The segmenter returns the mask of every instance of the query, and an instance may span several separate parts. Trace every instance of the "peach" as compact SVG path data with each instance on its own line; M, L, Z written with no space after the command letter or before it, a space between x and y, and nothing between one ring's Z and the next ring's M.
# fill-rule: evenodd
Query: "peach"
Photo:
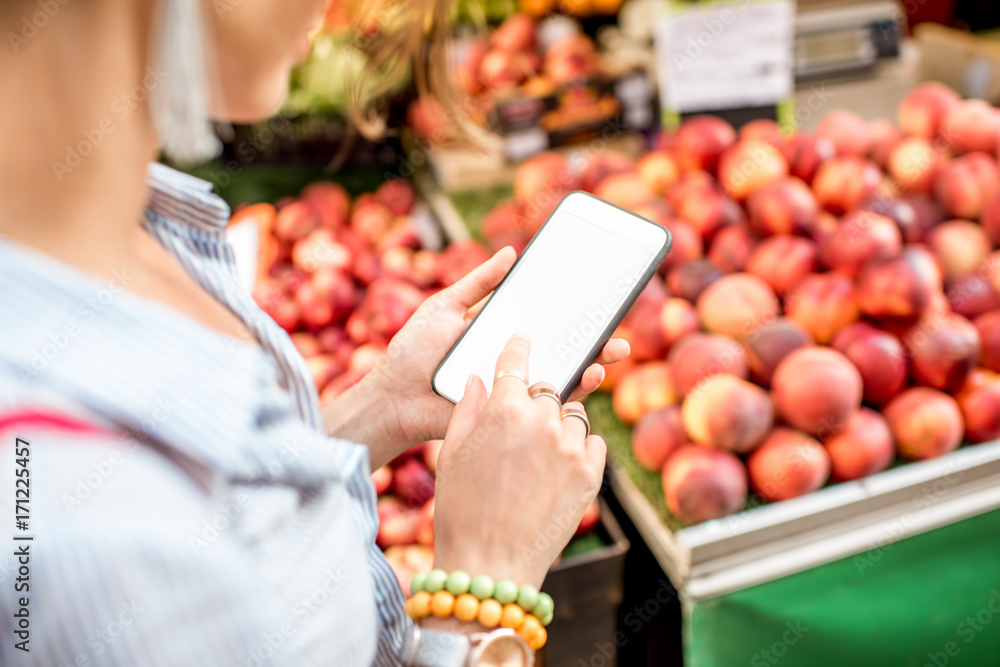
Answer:
M671 250L661 265L661 270L665 272L672 268L686 264L703 256L703 241L700 233L689 224L681 220L671 220L663 225L671 232L672 240Z
M729 273L742 271L753 249L755 240L746 224L735 224L723 228L716 233L709 248L708 259L724 273Z
M640 158L636 166L637 172L640 178L655 195L663 195L678 180L680 173L679 168L675 160L665 151L653 151Z
M770 144L784 155L785 153L787 141L778 123L770 119L760 118L751 121L742 126L738 132L738 136L739 140L760 140Z
M820 166L825 162L835 156L835 147L828 139L806 134L798 134L792 143L793 149L790 161L790 173L808 184L812 182Z
M961 411L965 425L965 440L972 443L991 441L1000 438L1000 375L985 369L976 369L971 372L962 388L955 397Z
M790 290L785 299L785 316L800 325L813 336L817 342L828 343L838 331L857 320L859 316L858 307L855 302L854 286L849 278L837 273L809 274Z
M700 326L697 314L693 306L687 301L681 298L673 297L665 300L662 304L659 315L659 326L668 350L676 343L690 334L697 332Z
M735 199L741 201L745 199L756 190L772 182L788 175L788 164L778 150L768 143L760 140L741 140L726 150L719 161L719 180L725 192Z
M834 109L825 115L818 124L815 130L815 136L828 139L834 146L836 154L842 156L865 156L870 150L872 143L872 133L868 122L853 112L842 109Z
M393 493L406 503L412 507L421 506L434 495L434 476L422 462L415 458L411 458L395 469L393 475Z
M443 109L437 99L430 95L425 95L413 100L407 110L407 125L412 128L414 133L420 140L429 145L441 144L447 141L451 135L449 128L448 119Z
M981 352L979 363L987 368L996 372L1000 372L1000 310L982 314L973 321L980 338Z
M326 384L345 370L344 368L333 355L327 354L317 354L306 359L306 365L312 379L318 391L322 389Z
M383 465L372 472L371 477L377 495L380 495L388 491L392 482L392 469L387 465Z
M829 436L839 432L860 406L863 392L862 378L858 370L847 357L833 349L814 346L796 349L787 355L776 368L772 380L772 387L776 408L785 421L795 427L821 437Z
M683 425L690 438L698 443L738 454L745 454L756 448L771 429L773 418L773 407L767 392L750 382L729 374L716 374L704 380L691 390L684 399L682 406Z
M861 274L856 292L857 305L861 312L870 317L886 322L911 323L917 320L931 302L932 296L936 291L920 265L919 256L905 252L899 257L872 263Z
M351 250L346 246L336 241L332 229L325 227L318 227L304 237L295 242L292 247L291 257L294 265L306 273L312 273L322 266L341 270L349 270L353 262Z
M812 182L812 187L819 205L834 214L841 215L855 209L878 189L881 173L876 165L859 157L845 156L834 158L823 163L819 168Z
M1000 194L989 200L983 209L980 219L980 223L992 242L995 244L1000 244Z
M306 358L320 354L322 351L316 336L307 332L295 332L290 335L291 340L302 357Z
M587 78L597 73L599 66L598 56L596 52L594 42L585 34L573 32L557 39L549 45L545 52L543 70L545 77L555 85L562 85L578 80Z
M413 186L407 181L401 178L391 178L378 187L375 193L375 198L390 210L394 216L406 215L411 212L416 200L416 193ZM346 191L339 187L338 194L333 197L346 196Z
M311 207L323 226L336 229L344 226L348 222L351 203L350 196L342 186L336 183L321 181L317 181L305 187L301 194L301 200ZM408 188L415 199L412 187L409 183L401 179L395 178L380 186L379 191L386 197L392 192L391 199L401 207L406 198L404 191ZM409 202L411 208L414 200L412 197ZM410 212L408 208L404 213Z
M601 181L594 192L596 196L618 206L630 210L648 203L654 198L654 194L640 177L633 173L622 173L610 176Z
M978 219L985 208L1000 192L1000 175L995 158L983 152L972 152L955 159L943 167L935 183L935 193L946 210L954 217L968 219Z
M280 241L292 243L306 236L320 224L320 220L311 206L303 201L293 201L282 207L277 211L274 221L274 236Z
M471 96L478 95L483 89L484 80L480 75L482 60L490 50L490 44L485 39L476 39L468 44L462 51L456 67L456 76L458 84L464 92Z
M752 253L746 263L746 271L765 281L780 297L807 275L815 271L818 251L815 243L803 237L786 235L774 235L761 242Z
M672 514L687 524L693 524L730 515L742 509L748 492L747 473L742 462L731 453L694 445L684 445L669 457L663 469L662 480L666 504Z
M534 49L536 44L535 24L531 18L523 14L515 13L506 18L503 22L493 33L490 39L492 46L499 49L510 51L524 51Z
M500 203L490 210L483 219L480 231L483 237L494 252L507 245L515 245L527 235L523 223L523 211L521 203L511 199Z
M458 241L449 245L439 257L439 280L443 286L448 287L462 278L471 271L489 259L489 255L483 247L474 241Z
M630 341L631 355L638 361L665 358L669 346L661 322L660 315L665 303L665 298L650 298L641 301L637 301L622 322L632 331L632 337Z
M715 179L707 172L699 170L684 172L678 180L667 192L667 202L676 209L680 207L683 201L689 197L707 192L718 191Z
M892 463L895 453L895 447L891 431L887 422L879 413L867 408L862 408L850 418L842 431L825 442L824 446L831 460L831 474L833 481L851 481L883 471Z
M668 457L679 447L690 441L684 429L680 406L673 405L647 413L636 423L632 435L632 447L634 455L641 465L651 471L661 471Z
M881 405L897 395L906 385L909 369L904 349L898 338L892 334L878 329L867 323L860 322L851 325L839 332L832 342L832 346L850 360L857 368L861 375L863 383L863 401L871 405Z
M990 240L982 227L976 223L965 220L951 220L940 225L931 230L927 238L928 246L934 254L945 276L952 276L958 274L972 274L976 272L991 253L992 247Z
M932 81L919 84L910 90L901 102L898 111L899 125L904 134L919 136L930 140L936 136L941 122L947 112L961 103L961 98L950 88L944 84Z
M383 277L372 282L367 291L362 302L349 318L347 326L348 333L355 342L371 341L385 346L409 319L424 300L424 292L408 282L389 277Z
M812 191L803 181L796 178L786 178L777 180L761 188L752 194L747 202L750 222L754 229L765 235L780 234L807 233L815 227L820 208Z
M868 211L855 211L844 216L835 231L826 238L820 250L820 258L827 267L852 278L856 278L870 261L892 258L900 255L902 248L902 239L898 228L892 220L885 216Z
M743 213L739 205L727 196L715 190L705 190L692 193L681 200L676 208L678 217L687 222L700 233L705 240L711 240L718 231L726 226L738 223L743 220Z
M925 387L913 387L902 392L885 407L883 414L889 425L896 443L898 453L905 459L920 460L938 457L955 450L961 442L964 430L963 418L957 402L950 396L937 390Z
M1000 296L989 281L977 275L966 275L953 277L947 281L945 293L952 311L969 319L974 319L981 315L1000 308Z
M680 396L685 396L707 377L724 373L746 379L749 371L745 349L736 341L720 334L692 333L675 344L671 349L668 356L668 362L671 372L671 384Z
M793 321L783 318L777 318L746 339L744 344L750 372L750 378L755 382L765 387L770 387L775 369L788 354L799 348L813 345L813 338L805 329Z
M605 377L598 390L605 393L612 393L620 379L631 371L636 364L633 360L626 358L624 360L605 366ZM629 333L620 326L614 333L614 337L629 340Z
M295 294L295 300L299 307L303 323L309 328L315 331L341 320L352 312L358 304L359 295L352 279L345 272L329 267L322 267L316 271L308 282L302 284Z
M378 500L379 524L376 540L377 545L384 549L395 546L414 544L416 540L419 524L419 508L408 507L399 499L392 496L384 496Z
M932 193L939 172L946 162L946 158L926 139L916 136L905 138L895 147L889 157L887 170L900 186L909 192Z
M869 130L872 138L870 153L872 161L883 169L887 169L889 158L893 150L905 137L892 121L883 118L874 120L869 123Z
M544 198L558 202L567 194L578 187L578 179L561 153L545 152L534 156L519 167L515 176L514 191L516 199L522 203L533 202L540 206L539 201Z
M978 151L995 155L1000 141L1000 116L992 105L980 99L965 99L944 114L938 129L938 134L955 154L961 154Z
M613 389L613 410L620 420L632 425L646 414L653 411L677 403L677 397L671 379L670 369L667 363L660 361L651 361L636 365L620 378Z
M598 186L605 178L617 174L635 172L636 164L634 160L626 154L615 151L595 152L588 156L588 161L580 175L580 187L589 192L595 192Z
M350 219L350 226L363 241L370 243L375 243L386 233L393 221L393 214L387 207L376 199L374 195L366 195L359 196L354 205Z
M960 389L970 371L976 366L980 356L980 343L977 328L966 318L953 313L938 316L926 317L916 324L906 335L905 343L911 357L914 380L920 384L953 393Z
M677 132L675 148L681 168L686 171L703 170L715 173L720 159L724 151L736 142L736 132L729 123L715 116L696 116L686 120Z
M830 458L826 450L815 439L804 433L786 428L776 428L747 460L751 486L755 493L765 500L771 502L786 500L804 495L822 487L830 474Z
M704 327L710 332L724 334L737 339L742 338L773 319L780 314L780 305L773 289L765 282L756 276L746 273L733 273L722 277L707 287L698 298L696 306L699 317Z
M722 272L713 264L706 260L698 260L683 264L670 270L667 276L667 284L671 293L692 302L696 303L704 291L723 276Z
M887 217L893 220L899 229L904 243L913 244L923 242L927 234L931 229L944 220L944 215L937 203L929 195L911 193L898 198L875 197L862 204L861 208Z

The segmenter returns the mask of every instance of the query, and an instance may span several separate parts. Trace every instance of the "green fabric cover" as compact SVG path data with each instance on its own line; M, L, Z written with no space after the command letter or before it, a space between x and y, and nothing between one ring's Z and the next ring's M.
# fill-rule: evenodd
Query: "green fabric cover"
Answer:
M686 667L732 667L738 665L796 667L926 667L995 667L1000 665L1000 509L822 566L694 605L685 623Z

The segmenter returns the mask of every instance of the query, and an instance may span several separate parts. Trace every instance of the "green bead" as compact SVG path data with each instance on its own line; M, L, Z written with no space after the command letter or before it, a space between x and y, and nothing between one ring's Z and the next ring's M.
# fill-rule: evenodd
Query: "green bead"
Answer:
M553 618L553 611L550 610L545 614L539 617L539 622L544 626L548 626L551 622Z
M417 572L413 574L411 582L411 596L423 590L427 579L428 574L421 572Z
M518 589L516 584L512 580L504 579L497 582L495 591L493 596L500 604L505 605L514 602L518 594Z
M493 597L495 589L494 581L488 575L478 575L471 580L470 592L481 601Z
M551 619L554 609L554 602L550 595L543 592L539 594L537 602L533 609L533 613L538 617L540 621L545 617Z
M446 572L440 569L434 569L429 573L427 575L423 589L432 594L440 591L443 589L448 576Z
M523 585L518 590L516 601L519 606L526 612L530 612L533 610L539 599L539 592L533 587L529 585Z
M449 574L445 586L446 590L453 595L457 596L467 593L469 590L471 581L469 575L465 572L461 570L457 570Z

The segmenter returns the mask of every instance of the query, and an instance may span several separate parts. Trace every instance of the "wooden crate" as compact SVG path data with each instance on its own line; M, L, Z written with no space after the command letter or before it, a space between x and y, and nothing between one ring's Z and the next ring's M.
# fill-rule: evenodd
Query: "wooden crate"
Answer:
M625 556L630 544L606 503L602 499L598 531L607 543L605 547L564 560L550 570L542 589L556 600L554 619L548 628L549 638L545 647L538 653L537 664L541 667L578 667L579 663L589 664L599 644L613 641L613 637L618 630L618 609L622 601ZM617 664L617 659L613 658L605 664L609 667Z

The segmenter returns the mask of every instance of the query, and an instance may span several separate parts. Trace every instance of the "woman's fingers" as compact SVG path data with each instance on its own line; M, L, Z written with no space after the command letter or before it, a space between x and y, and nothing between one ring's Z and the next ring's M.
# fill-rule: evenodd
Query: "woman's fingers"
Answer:
M462 443L466 441L472 433L486 404L487 396L483 382L478 376L470 376L466 391L462 398L456 405L452 412L445 437L446 442Z
M552 384L545 382L537 382L529 388L528 393L534 403L551 416L558 417L562 406L561 400L556 389Z
M563 424L564 443L579 446L584 442L589 433L589 419L582 404L578 402L572 401L566 403L563 407L561 412Z
M488 260L473 270L461 279L449 287L444 293L463 309L468 309L474 306L490 293L500 282L510 269L516 259L516 253L511 246L507 246L498 251Z
M604 439L598 435L590 435L585 442L585 454L590 468L599 484L603 476L605 468L607 449Z
M628 357L630 353L630 345L625 339L619 338L612 338L607 342L595 361L597 364L609 364L621 361Z
M570 397L569 401L578 401L597 390L605 378L605 369L599 364L594 364L586 369L577 388L573 391Z
M517 394L527 395L528 381L528 357L530 350L530 343L524 336L514 335L508 341L499 356L496 365L496 372L493 385L493 395L498 396Z

